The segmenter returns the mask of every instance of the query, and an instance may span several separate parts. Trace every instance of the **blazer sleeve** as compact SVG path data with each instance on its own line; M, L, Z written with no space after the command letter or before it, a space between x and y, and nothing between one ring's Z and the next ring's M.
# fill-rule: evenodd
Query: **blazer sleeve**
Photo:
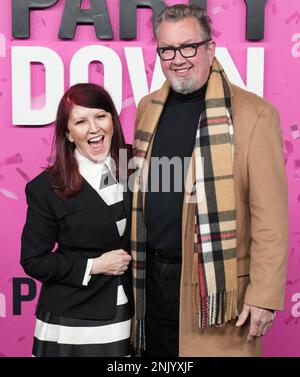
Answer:
M250 283L246 291L245 302L247 304L269 309L284 310L284 298L288 243L287 187L283 153L283 146L279 123L279 115L273 106L267 105L259 116L251 137L248 157L249 191L249 204L251 220L250 270Z
M26 274L44 283L57 283L70 285L82 288L82 284L87 266L87 258L66 254L62 254L53 250L57 241L58 229L58 224L54 214L51 209L46 200L39 191L38 188L29 183L26 187L25 191L28 205L26 221L23 230L21 240L21 264Z

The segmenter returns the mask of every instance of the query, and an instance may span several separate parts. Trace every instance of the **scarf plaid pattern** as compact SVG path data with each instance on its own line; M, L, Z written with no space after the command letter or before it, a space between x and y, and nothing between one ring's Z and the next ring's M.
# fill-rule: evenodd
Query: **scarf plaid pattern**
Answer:
M237 313L236 221L233 173L233 157L234 153L233 126L231 120L231 114L230 92L227 78L219 62L215 57L212 66L205 98L205 109L200 118L194 147L195 165L195 181L192 195L195 204L195 245L194 250L197 254L198 264L199 314L199 327L222 325L236 317ZM133 328L133 339L137 353L145 347L144 323L145 315L146 230L143 219L142 184L146 180L142 180L143 164L155 130L148 129L136 131L134 148L135 166L140 172L135 178L133 201L132 226L132 244L133 274L135 305L135 324ZM160 113L165 103L163 100L152 100L152 104L158 105ZM168 87L164 86L160 91L167 91L161 96L166 100L168 93Z

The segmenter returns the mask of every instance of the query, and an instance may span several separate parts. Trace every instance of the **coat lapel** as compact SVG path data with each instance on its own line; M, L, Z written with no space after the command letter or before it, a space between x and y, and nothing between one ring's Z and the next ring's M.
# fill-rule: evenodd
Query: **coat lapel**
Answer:
M161 88L161 89L156 92L151 100L150 105L147 109L145 113L141 118L141 122L139 123L143 126L140 129L144 132L150 135L153 135L156 127L158 123L160 117L169 93L170 87L169 83L166 81Z
M142 152L137 157L141 157L140 161L137 162L138 167L142 170L142 175L145 188L147 184L148 174L148 170L150 162L151 154L153 143L154 138L158 123L160 118L169 93L170 87L169 83L166 81L160 90L156 92L151 101L140 121L141 127L137 131L135 137L135 149ZM144 207L145 194L145 190L143 190L142 197Z
M195 150L192 155L192 157L189 164L188 171L185 184L184 200L183 204L182 219L182 236L183 234L182 240L185 240L184 236L186 233L186 228L188 213L189 204L193 202L192 197L191 197L195 182ZM184 246L183 249L184 251Z

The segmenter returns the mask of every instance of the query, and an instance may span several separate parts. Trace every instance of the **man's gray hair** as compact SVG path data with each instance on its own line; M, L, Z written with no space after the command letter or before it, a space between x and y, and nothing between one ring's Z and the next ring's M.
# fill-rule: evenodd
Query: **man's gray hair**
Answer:
M211 20L204 9L194 4L189 5L181 4L176 4L172 6L168 6L156 17L154 27L156 37L157 35L157 31L161 22L164 21L171 21L176 22L189 17L195 17L198 21L205 40L211 39L211 30L210 23L211 25Z

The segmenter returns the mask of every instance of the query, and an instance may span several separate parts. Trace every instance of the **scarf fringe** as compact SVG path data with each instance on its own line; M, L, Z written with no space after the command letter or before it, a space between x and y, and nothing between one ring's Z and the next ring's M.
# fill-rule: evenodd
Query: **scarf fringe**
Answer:
M222 291L217 293L213 293L208 296L200 297L199 314L199 327L204 328L210 326L224 326L226 322L227 322L236 318L238 314L237 309L237 291Z
M143 355L140 353L146 349L145 332L145 320L143 319L137 319L136 321L136 325L135 344L135 349L136 355L134 356L140 357Z

